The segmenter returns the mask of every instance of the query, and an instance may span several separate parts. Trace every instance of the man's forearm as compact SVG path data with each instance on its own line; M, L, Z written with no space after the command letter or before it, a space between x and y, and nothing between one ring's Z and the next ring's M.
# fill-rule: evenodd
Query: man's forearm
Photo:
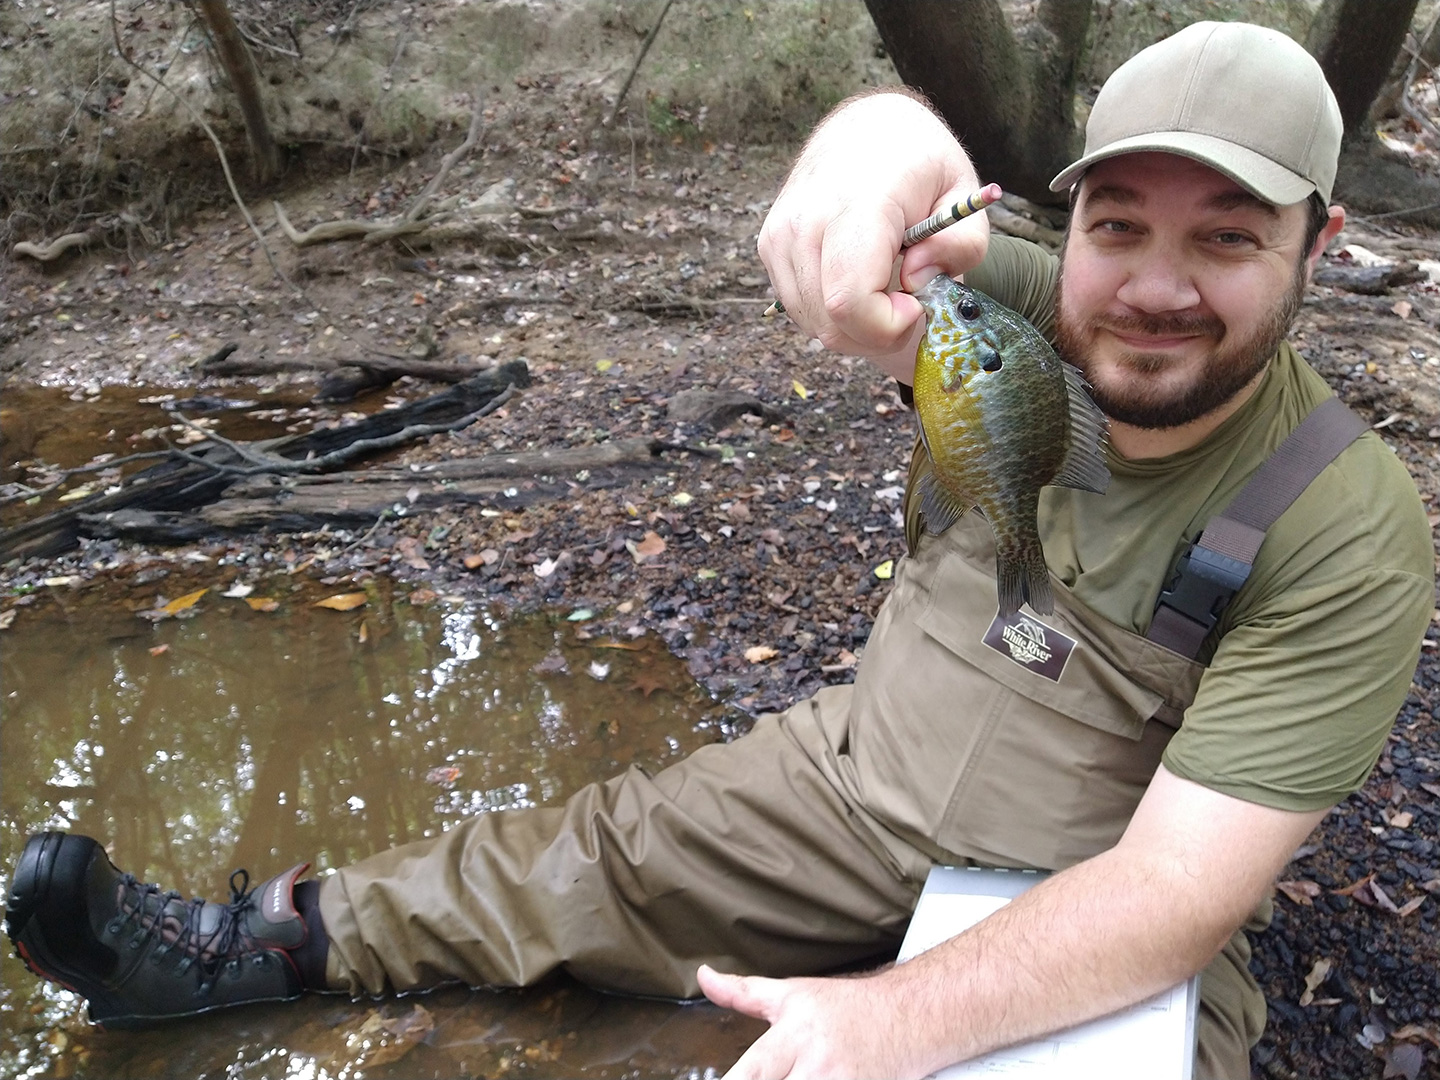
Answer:
M918 1058L915 1072L923 1073L1102 1016L1147 998L1198 971L1222 947L1241 920L1194 899L1195 883L1178 867L1164 868L1111 850L1041 883L962 935L874 978L885 983L885 997L908 1013L904 1023Z

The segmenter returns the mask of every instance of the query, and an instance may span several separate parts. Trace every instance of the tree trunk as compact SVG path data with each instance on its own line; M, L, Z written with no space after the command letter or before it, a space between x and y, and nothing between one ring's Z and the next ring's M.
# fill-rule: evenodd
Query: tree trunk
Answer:
M255 178L264 185L279 174L279 153L268 123L252 58L224 0L197 0L197 5L213 37L221 63L238 98L253 156Z
M1055 203L1058 197L1048 190L1048 182L1077 156L1079 138L1073 120L1073 99L1078 65L1090 19L1092 0L1040 0L1030 21L1012 29L998 0L909 0L905 3L866 0L867 7L902 80L926 93L963 142L983 180L997 182L1007 189L1040 202Z
M1336 96L1340 108L1347 144L1366 139L1371 131L1368 122L1369 110L1385 83L1411 23L1419 0L1393 0L1378 4L1371 0L1325 0L1311 25L1307 47L1319 62Z

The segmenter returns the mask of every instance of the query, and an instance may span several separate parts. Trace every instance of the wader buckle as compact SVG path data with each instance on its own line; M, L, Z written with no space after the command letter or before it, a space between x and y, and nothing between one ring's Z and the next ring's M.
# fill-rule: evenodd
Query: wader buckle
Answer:
M1252 564L1231 558L1205 547L1191 544L1179 560L1176 571L1167 588L1160 593L1156 607L1166 607L1203 627L1202 637L1215 626L1229 602L1244 583L1252 568Z

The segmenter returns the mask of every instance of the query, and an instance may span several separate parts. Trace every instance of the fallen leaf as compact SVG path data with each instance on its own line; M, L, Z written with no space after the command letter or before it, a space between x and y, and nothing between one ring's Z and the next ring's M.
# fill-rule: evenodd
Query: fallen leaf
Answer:
M367 643L369 639L369 633L368 620L362 619L357 632L357 641L361 644Z
M653 691L668 689L665 681L651 672L640 671L635 676L628 688L641 691L647 700Z
M680 491L671 495L670 500L671 504L680 507L684 507L690 505L693 501L693 497L689 492Z
M456 781L462 773L461 768L453 766L441 766L430 769L427 773L425 778L427 782L441 786L447 789L454 787Z
M1422 895L1413 898L1398 908L1396 914L1401 917L1405 917L1413 913L1421 907L1429 897Z
M603 373L607 371L614 366L614 361L609 359L602 359L595 362L595 368L598 372Z
M510 532L503 538L503 542L509 544L518 543L532 538L537 534L537 530L514 530Z
M253 586L236 582L230 589L221 594L223 597L232 598L244 598L250 595L254 590Z
M630 651L644 651L644 646L633 643L626 643L615 641L604 641L602 642L592 642L590 647Z
M718 577L718 572L710 568L701 568L696 573L697 580L710 580Z
M412 606L424 606L429 604L438 598L438 593L428 588L418 588L409 593L407 599Z
M367 594L363 592L336 594L316 602L311 606L340 611L350 611L367 603Z
M1413 305L1408 301L1403 299L1396 302L1391 308L1392 312L1402 319L1407 319L1413 310Z
M1368 884L1375 875L1372 873L1345 887L1340 889L1332 890L1334 895L1349 896L1353 896Z
M0 630L8 629L14 623L16 616L16 610L13 608L0 613Z
M1417 1080L1424 1065L1424 1053L1420 1047L1411 1043L1394 1043L1385 1053L1385 1067L1382 1078L1403 1077L1407 1080Z
M756 645L745 650L744 655L748 661L755 664L762 663L771 659L778 655L778 650L772 647L764 645Z
M1276 882L1276 887L1293 902L1306 906L1312 906L1313 899L1321 894L1321 886L1312 881L1304 880Z
M170 601L159 610L165 614L173 616L179 612L193 607L210 589L203 588Z
M1440 1048L1440 1036L1435 1031L1418 1024L1409 1024L1394 1032L1393 1037L1397 1040L1405 1040L1413 1038L1423 1038Z
M149 649L149 654L153 656L159 656L169 651L169 644L160 644Z
M62 503L81 500L93 494L96 489L96 485L92 484L85 484L70 491L59 497L58 501Z
M1401 829L1406 829L1413 823L1413 814L1407 811L1403 811L1390 816L1389 824L1392 828Z
M547 557L544 561L532 568L535 575L540 578L547 578L553 574L558 565L557 560Z
M531 668L532 672L539 674L568 674L569 669L564 655L557 649L553 649L539 662Z
M420 553L423 541L415 537L405 537L396 542L395 546L402 556L404 563L412 568L420 570L430 570L430 564Z
M1399 907L1377 881L1371 880L1369 884L1370 891L1381 909L1393 914L1399 914Z
M417 1004L405 1015L395 1018L385 1018L373 1011L357 1030L348 1034L345 1040L351 1048L359 1051L352 1064L356 1071L366 1071L399 1061L432 1032L435 1025L433 1017L423 1006Z
M637 565L649 559L664 554L667 546L665 540L652 530L647 530L639 543L632 540L626 540L625 545Z
M592 660L589 665L587 670L591 677L599 681L605 680L609 675L611 668L610 664Z
M888 580L893 577L894 567L894 560L886 560L873 568L873 573L876 578L882 580Z
M1419 786L1430 794L1440 797L1440 785L1422 782Z
M278 609L280 603L275 599L263 597L244 597L246 604L253 610L261 612L272 612Z
M797 380L792 380L792 388L795 394L803 400L808 399L809 393L805 386Z
M594 613L591 609L585 608L577 608L567 617L567 621L576 622L582 622L590 620L594 618Z
M1314 991L1328 976L1332 968L1332 962L1328 959L1321 958L1315 962L1305 980L1305 990L1299 1000L1300 1006L1309 1006L1314 1000Z

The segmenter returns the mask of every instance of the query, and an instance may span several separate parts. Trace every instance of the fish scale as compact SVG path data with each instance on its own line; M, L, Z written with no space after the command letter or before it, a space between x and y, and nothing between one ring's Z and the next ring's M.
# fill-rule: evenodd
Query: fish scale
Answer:
M1053 611L1053 594L1037 529L1039 488L1053 484L1102 493L1110 480L1104 461L1105 418L1092 402L1080 372L1062 362L1042 336L1019 315L980 292L940 275L914 293L926 311L927 325L915 360L914 401L930 466L916 481L927 533L941 534L971 507L980 507L996 538L998 599L1001 617L1010 617L1026 602L1041 615Z

